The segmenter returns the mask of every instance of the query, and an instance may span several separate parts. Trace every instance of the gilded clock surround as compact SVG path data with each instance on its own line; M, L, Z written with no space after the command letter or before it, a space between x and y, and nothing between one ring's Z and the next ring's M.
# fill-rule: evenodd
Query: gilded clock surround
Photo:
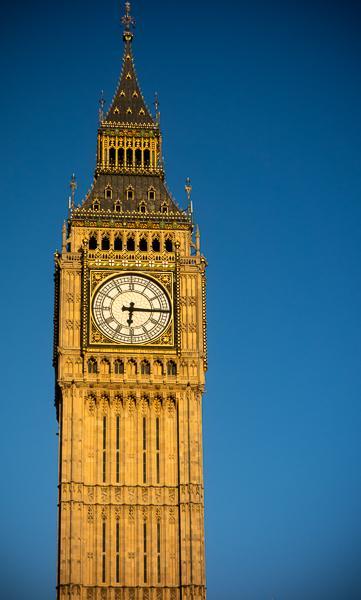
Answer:
M56 378L56 406L59 425L59 520L57 598L63 600L75 597L84 600L206 600L204 548L204 506L202 444L202 402L207 364L206 317L206 259L201 255L199 230L194 228L190 198L191 186L187 180L188 207L181 210L165 185L158 99L156 103L156 117L152 116L143 98L136 75L132 50L133 35L130 5L125 3L123 67L117 90L106 115L103 98L100 105L97 158L93 185L79 206L75 205L76 181L72 179L69 217L63 227L62 250L55 253L54 363ZM92 318L92 301L99 287L112 278L130 273L150 278L166 290L172 306L172 316L166 329L159 338L140 345L116 343L101 333Z

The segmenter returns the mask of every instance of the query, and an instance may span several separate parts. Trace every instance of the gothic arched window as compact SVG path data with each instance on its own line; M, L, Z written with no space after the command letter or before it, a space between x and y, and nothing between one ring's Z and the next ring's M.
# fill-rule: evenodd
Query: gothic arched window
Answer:
M124 148L119 148L118 151L118 166L124 166Z
M95 358L90 358L88 361L88 373L91 374L96 374L97 372L97 362Z
M112 189L110 185L108 185L105 189L105 198L107 199L111 199L112 197Z
M173 252L173 243L171 239L169 238L168 237L165 241L165 250L168 252Z
M155 199L155 192L154 188L149 188L148 193L148 200L153 202Z
M158 360L154 361L153 368L153 372L155 376L162 376L163 374L163 364L161 360L157 359Z
M121 251L123 247L121 235L117 235L114 240L114 250Z
M127 250L130 251L134 251L135 249L135 241L133 236L130 236L127 240Z
M140 149L139 148L135 150L135 160L136 166L140 167L142 162L142 153Z
M139 212L140 212L144 214L147 212L146 207L146 206L145 202L141 202L139 206Z
M147 252L148 248L148 244L146 239L147 238L143 237L140 239L139 246L140 251Z
M134 197L134 192L132 187L130 186L129 186L126 193L127 199L128 201L132 201Z
M128 362L127 369L128 374L132 376L133 375L134 377L137 373L137 364L135 360L134 359L130 359Z
M176 376L177 374L177 367L175 362L173 361L168 361L167 366L167 374L170 376Z
M141 364L141 374L144 375L150 375L150 364L147 360L143 360Z
M100 204L98 200L95 200L93 204L93 210L95 211L99 211L100 209Z
M97 239L95 235L92 235L89 239L89 249L91 250L95 250L97 247Z
M121 202L118 200L117 200L114 205L114 211L120 213L121 211Z
M128 148L126 152L127 167L128 166L132 166L133 164L133 150L130 148Z
M158 237L155 237L152 241L152 248L154 252L160 252L160 242Z
M110 249L110 243L109 236L107 235L105 235L102 239L101 249L106 251Z
M149 166L150 164L150 151L151 150L148 149L144 150L144 164L145 166Z
M116 151L114 147L111 147L109 151L109 164L113 166L115 165L116 155Z
M118 359L117 359L114 364L114 370L115 374L124 374L124 363L122 360Z

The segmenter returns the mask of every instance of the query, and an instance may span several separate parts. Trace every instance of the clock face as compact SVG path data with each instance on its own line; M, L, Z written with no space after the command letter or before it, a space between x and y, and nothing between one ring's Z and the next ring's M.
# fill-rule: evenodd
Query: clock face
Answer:
M116 343L131 344L143 344L154 340L164 332L171 318L171 304L168 296L161 286L152 280L140 275L127 274L117 276L103 284L95 293L92 305L93 318L99 330L105 335Z

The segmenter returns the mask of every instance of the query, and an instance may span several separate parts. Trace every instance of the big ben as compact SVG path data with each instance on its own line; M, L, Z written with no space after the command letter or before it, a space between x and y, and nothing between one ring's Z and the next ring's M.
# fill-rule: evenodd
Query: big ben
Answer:
M62 251L55 254L55 304L54 361L56 380L56 404L59 427L59 486L57 598L87 600L202 600L206 599L204 548L204 501L202 443L202 400L207 362L205 298L205 260L201 253L199 234L193 223L189 179L186 186L188 207L181 209L166 188L159 115L153 116L146 105L138 82L133 59L133 18L127 2L123 24L124 56L118 87L108 110L101 105L97 144L97 159L92 187L80 205L75 205L73 193L68 217L62 231Z

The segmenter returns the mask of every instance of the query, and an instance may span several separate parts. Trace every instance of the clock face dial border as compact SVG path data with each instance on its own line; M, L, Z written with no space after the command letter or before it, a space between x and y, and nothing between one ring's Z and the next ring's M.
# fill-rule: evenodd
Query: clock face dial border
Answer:
M128 346L132 347L154 345L173 345L173 324L174 320L172 300L173 278L171 273L163 274L170 282L168 291L162 281L146 272L116 272L103 276L91 295L90 308L90 319L96 331L95 335L90 336L89 342L104 345Z

